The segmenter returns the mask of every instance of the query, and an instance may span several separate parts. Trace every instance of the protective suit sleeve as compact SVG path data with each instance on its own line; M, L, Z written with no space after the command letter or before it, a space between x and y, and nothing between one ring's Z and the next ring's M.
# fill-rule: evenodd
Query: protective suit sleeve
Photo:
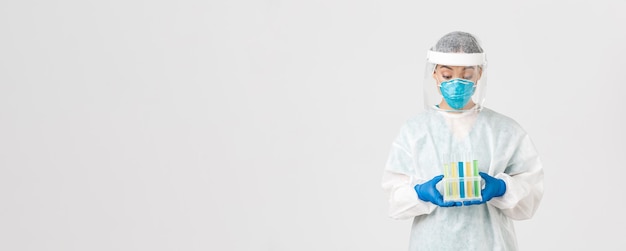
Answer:
M382 187L387 196L389 205L389 216L394 219L407 219L415 216L432 212L436 207L436 205L419 199L417 193L414 188L415 184L420 184L427 181L427 179L421 179L413 175L416 173L413 147L414 137L414 131L409 124L405 124L396 138L393 143L391 149L385 168L382 181Z
M408 219L419 215L431 213L437 206L432 203L420 200L417 195L416 191L414 190L414 186L420 182L408 175L394 172L386 169L383 175L382 187L387 195L389 206L388 212L390 217L394 219Z
M524 220L532 218L538 208L543 196L544 189L543 182L544 176L543 167L541 162L532 142L528 136L525 136L516 149L504 173L499 173L494 176L503 180L506 184L507 190L503 196L494 198L487 203L500 209L507 216L515 220Z

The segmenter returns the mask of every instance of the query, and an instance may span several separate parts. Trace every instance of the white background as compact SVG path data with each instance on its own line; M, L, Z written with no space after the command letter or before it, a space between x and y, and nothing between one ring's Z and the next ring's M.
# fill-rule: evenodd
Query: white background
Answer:
M383 168L393 140L405 120L423 109L421 88L426 50L448 31L461 30L475 34L483 41L489 62L487 107L514 118L528 131L543 159L545 170L545 198L532 220L515 222L521 250L606 250L626 245L621 227L626 223L622 208L624 164L624 76L626 5L623 1L523 1L513 4L473 1L356 1L340 0L310 1L138 1L0 1L0 250L406 250L411 221L396 221L387 217L387 202L380 185Z

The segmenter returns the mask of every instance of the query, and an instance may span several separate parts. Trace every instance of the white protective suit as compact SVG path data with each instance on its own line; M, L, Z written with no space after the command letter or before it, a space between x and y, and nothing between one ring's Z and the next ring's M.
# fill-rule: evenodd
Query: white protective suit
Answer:
M486 108L481 110L459 113L440 111L429 109L407 121L393 143L383 176L382 186L388 196L390 217L396 219L413 219L409 245L411 251L420 250L517 250L517 243L513 220L522 220L531 218L537 210L543 195L543 170L541 162L533 144L526 132L512 119ZM441 160L442 153L471 152L478 161L479 170L506 182L506 192L502 197L495 197L486 203L478 205L451 207L439 207L434 204L418 199L414 186L425 182L442 173ZM438 185L439 192L443 194L440 181Z

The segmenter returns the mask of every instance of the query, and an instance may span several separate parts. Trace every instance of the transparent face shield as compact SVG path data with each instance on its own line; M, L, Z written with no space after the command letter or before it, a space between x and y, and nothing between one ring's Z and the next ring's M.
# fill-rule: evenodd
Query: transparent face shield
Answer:
M424 77L424 96L425 108L451 112L461 112L481 110L484 102L487 84L486 61L484 53L445 53L430 51L428 53L426 67Z

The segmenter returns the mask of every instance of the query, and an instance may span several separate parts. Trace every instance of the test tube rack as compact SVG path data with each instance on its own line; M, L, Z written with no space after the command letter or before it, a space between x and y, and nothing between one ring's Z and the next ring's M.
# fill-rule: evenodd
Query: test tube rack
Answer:
M467 161L446 161L443 165L444 177L442 181L444 193L443 197L445 202L454 201L461 201L482 200L481 191L481 177L479 176L478 161L476 160L469 160Z

